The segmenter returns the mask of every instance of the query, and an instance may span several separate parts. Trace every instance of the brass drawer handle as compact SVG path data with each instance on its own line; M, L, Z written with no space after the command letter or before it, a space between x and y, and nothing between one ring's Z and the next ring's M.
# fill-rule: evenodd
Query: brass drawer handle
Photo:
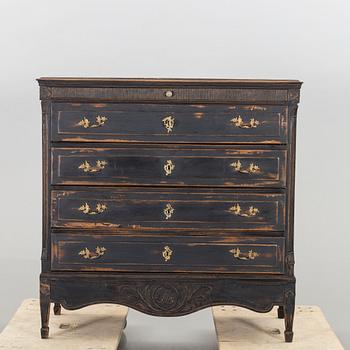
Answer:
M107 117L103 116L97 116L95 119L96 123L95 124L91 124L90 120L88 118L84 117L83 118L78 124L79 126L83 126L85 128L91 128L102 127L108 119Z
M165 246L163 251L162 254L163 257L165 261L166 262L170 261L172 256L173 252L169 246Z
M235 127L242 128L242 129L257 128L261 123L257 120L253 118L250 119L249 122L245 123L242 118L241 116L234 117L236 118L231 119L231 121Z
M105 161L97 160L95 166L91 165L88 161L84 161L81 165L79 165L78 169L82 169L85 172L90 173L94 173L99 172L104 169L107 164L107 162Z
M243 210L242 212L241 206L237 203L229 209L234 215L244 217L251 217L255 216L259 213L259 209L256 208L252 206L250 206L248 210L244 212Z
M99 203L97 203L95 210L96 211L91 210L91 209L88 203L84 203L84 204L80 206L78 210L83 212L84 214L91 215L95 215L103 213L107 208L107 205Z
M171 175L173 170L174 170L175 166L175 165L171 160L167 160L163 167L166 175L167 176Z
M163 211L164 215L165 215L165 219L167 220L171 218L173 214L175 209L172 207L170 203L167 203Z
M167 131L167 133L171 133L173 130L175 123L175 118L171 116L168 116L162 119L163 124Z
M250 166L245 169L244 169L240 160L237 160L237 161L230 164L231 167L237 172L239 172L245 174L256 174L261 172L261 170L259 166L253 163L251 163L248 165Z
M106 248L97 246L95 250L95 252L91 252L88 248L85 248L79 252L79 255L86 259L92 260L97 259L104 255Z
M258 253L253 251L254 250L249 250L246 256L243 256L242 257L240 248L237 247L229 251L229 252L233 254L233 257L239 260L253 260L257 257L260 255Z

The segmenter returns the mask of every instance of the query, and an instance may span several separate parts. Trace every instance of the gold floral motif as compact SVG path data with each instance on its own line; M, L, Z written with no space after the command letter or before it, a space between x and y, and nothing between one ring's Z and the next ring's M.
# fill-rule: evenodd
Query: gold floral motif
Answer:
M257 257L260 255L258 253L253 251L254 250L249 250L246 257L241 255L241 251L239 247L238 247L228 251L233 254L234 258L238 259L239 260L253 260Z
M230 166L232 166L235 171L246 174L254 174L262 172L259 166L254 164L255 163L250 163L249 167L247 169L243 169L242 164L240 160L237 160L237 161L230 164Z
M91 208L89 204L88 203L84 203L84 204L80 206L78 210L83 212L84 214L91 215L95 215L103 213L107 208L107 205L99 203L97 203L95 210L96 211L91 210Z
M237 203L229 209L233 214L238 216L245 217L251 217L256 216L259 212L260 211L256 208L252 206L250 206L248 211L244 212L242 211L241 206Z
M91 124L90 120L89 119L85 117L80 121L78 123L79 126L83 126L85 128L94 128L103 126L108 119L107 117L103 116L98 116L95 118L96 122L95 124Z
M92 260L97 259L104 255L105 251L106 253L106 248L97 246L95 250L95 252L91 252L88 248L85 248L79 252L79 255L86 259Z
M231 121L235 127L246 129L251 128L257 128L261 123L257 120L253 118L250 119L248 123L245 123L242 118L241 116L234 117L236 118L231 119Z
M107 164L107 161L102 160L97 160L95 166L91 165L88 161L85 160L78 168L78 169L82 169L84 172L91 173L99 172L104 169Z

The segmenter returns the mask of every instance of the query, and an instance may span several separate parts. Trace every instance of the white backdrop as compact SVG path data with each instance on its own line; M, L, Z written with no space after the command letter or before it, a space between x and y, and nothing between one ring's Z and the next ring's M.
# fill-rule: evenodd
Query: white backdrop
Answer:
M0 101L1 153L0 172L1 188L0 209L1 223L0 246L0 329L4 325L23 297L36 296L41 240L41 119L36 78L40 76L183 77L256 78L299 79L303 81L298 119L298 137L296 223L296 270L298 281L298 303L320 305L345 345L350 346L350 290L349 271L350 263L349 192L350 74L350 6L348 1L335 0L251 1L160 0L136 1L91 1L87 0L33 1L0 0Z

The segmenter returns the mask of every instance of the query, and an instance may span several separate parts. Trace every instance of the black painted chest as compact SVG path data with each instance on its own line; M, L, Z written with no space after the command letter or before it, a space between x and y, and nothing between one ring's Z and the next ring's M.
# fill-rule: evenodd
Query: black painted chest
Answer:
M43 120L43 237L41 287L42 338L47 338L50 303L55 303L55 312L60 313L60 307L75 309L92 304L106 302L123 304L152 315L175 316L187 314L211 305L232 304L267 313L275 305L279 305L279 317L286 321L285 341L291 341L295 296L293 237L294 181L296 117L301 82L285 80L122 79L40 78L39 82Z

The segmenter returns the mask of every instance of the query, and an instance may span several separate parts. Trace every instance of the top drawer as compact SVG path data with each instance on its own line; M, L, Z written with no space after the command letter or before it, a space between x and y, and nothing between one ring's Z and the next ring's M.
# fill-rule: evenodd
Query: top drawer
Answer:
M57 102L52 105L52 141L92 142L121 142L174 143L178 142L187 143L225 143L229 144L244 143L279 144L287 141L287 106L259 105L183 105L110 103L106 104L70 103Z

